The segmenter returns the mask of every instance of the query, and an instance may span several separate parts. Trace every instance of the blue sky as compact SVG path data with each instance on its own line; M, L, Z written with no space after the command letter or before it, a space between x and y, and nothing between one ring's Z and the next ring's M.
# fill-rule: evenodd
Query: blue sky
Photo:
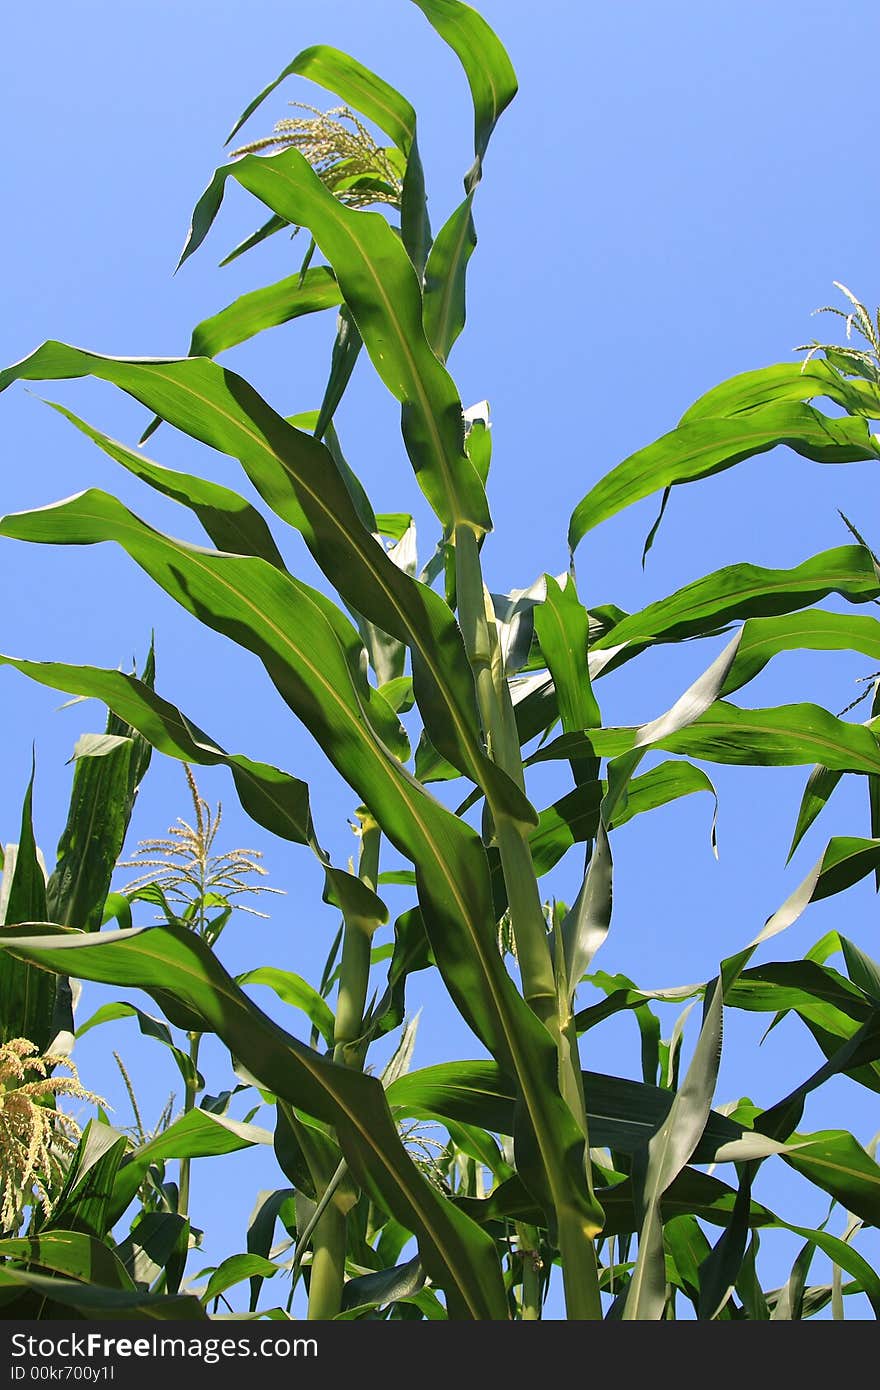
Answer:
M794 345L838 329L809 311L836 298L835 278L873 305L880 298L875 242L880 196L871 160L861 55L874 52L880 26L873 3L793 3L581 5L484 0L481 10L509 47L521 92L494 135L475 209L480 244L471 264L467 328L450 361L464 404L489 398L495 447L489 495L496 527L483 552L490 587L501 591L565 569L567 517L591 484L623 457L671 427L694 397L731 373L791 358ZM351 52L397 86L416 104L435 229L458 201L472 141L470 100L459 65L408 0L325 0L318 6L130 0L118 8L87 0L34 20L19 7L6 14L0 80L5 175L0 362L11 363L49 336L116 355L183 355L193 325L244 291L291 273L305 246L281 237L222 271L216 261L262 219L240 190L229 200L205 249L172 278L194 201L223 155L222 141L241 108L300 48L322 41ZM718 769L720 862L709 851L709 798L697 796L626 827L615 837L616 884L613 929L597 965L657 987L708 978L721 958L745 943L806 873L831 833L868 834L864 788L850 777L787 870L784 862L806 769ZM42 548L0 544L2 651L114 667L142 654L156 628L159 689L226 745L282 765L310 782L320 835L340 861L355 848L346 823L356 804L247 659L197 627L116 550ZM835 510L840 507L877 543L878 476L874 464L824 468L777 450L675 496L644 574L638 559L657 504L651 498L590 534L576 554L581 598L634 609L721 565L743 560L784 568L848 539ZM155 524L196 538L174 508L149 495L19 386L0 399L5 512L43 504L91 485L114 491ZM255 844L285 898L272 901L267 925L243 918L224 935L219 954L233 972L271 962L316 978L335 924L306 851L272 842L240 813L224 776L199 775L204 794L224 800L225 845ZM0 675L5 742L0 837L14 839L35 742L37 836L50 853L63 822L73 742L102 721L93 705L58 711L61 699L5 669ZM337 420L343 444L378 510L413 511L426 556L435 532L400 445L397 410L363 361ZM334 327L332 313L277 330L227 357L284 414L316 407L322 393ZM731 1017L718 1100L746 1094L769 1105L819 1063L811 1037L792 1019L757 1052L761 1021ZM647 655L597 688L606 724L640 722L661 713L718 652L713 643ZM256 1188L279 1185L270 1155L247 1153L216 1167L196 1168L195 1209L224 1254L240 1248ZM151 1114L177 1082L164 1056L123 1025L91 1034L78 1051L84 1079L129 1117L109 1050L122 1050ZM783 657L739 698L745 705L811 699L837 712L858 694L861 658ZM875 955L875 899L867 885L815 908L762 958L795 956L838 925ZM109 389L83 381L44 389L105 431L134 442L145 413ZM182 769L156 758L138 805L130 846L189 812ZM416 1064L474 1054L475 1043L420 978L410 1003L425 1003ZM849 1127L866 1143L879 1126L869 1094L841 1080L808 1107L804 1128ZM163 429L148 446L154 457L245 489L235 466ZM600 1032L585 1065L638 1075L637 1029L628 1017ZM822 1220L825 1204L768 1169L765 1199L794 1221ZM264 135L292 98L330 106L325 93L300 80L281 89L248 129ZM209 1088L220 1089L229 1075L221 1051L209 1049ZM303 546L290 545L291 565L311 583L316 571ZM550 890L571 898L578 866L554 875ZM534 780L534 801L546 805L561 788L548 777Z

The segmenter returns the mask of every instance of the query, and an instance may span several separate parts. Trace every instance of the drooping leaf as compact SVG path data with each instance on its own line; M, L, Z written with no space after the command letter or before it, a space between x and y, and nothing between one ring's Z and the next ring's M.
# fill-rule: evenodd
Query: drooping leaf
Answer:
M216 1031L237 1058L276 1094L335 1126L346 1156L363 1188L418 1233L424 1264L444 1289L461 1316L506 1318L507 1306L494 1247L415 1169L398 1136L378 1080L332 1064L278 1028L249 1001L196 935L171 928L134 929L129 932L33 937L12 928L3 944L8 950L14 930L16 952L45 966L113 983L176 994L188 1014L199 1014L202 1031ZM217 1120L202 1112L201 1120Z
M111 1209L115 1220L121 1215L134 1197L150 1166L171 1159L189 1159L224 1155L260 1144L269 1145L272 1141L272 1134L261 1127L232 1120L225 1116L196 1108L183 1115L147 1142L137 1147L125 1157L114 1182Z
M812 704L785 705L767 709L745 709L720 699L686 728L655 740L656 746L667 751L718 763L769 766L799 765L820 762L831 770L870 773L880 772L880 751L876 737L866 728L836 718L820 707ZM529 764L592 753L597 756L616 757L635 748L638 730L609 728L578 735L563 735L544 745L528 759Z
M48 344L0 377L0 390L16 378L50 378L92 374L112 382L171 423L200 440L239 459L259 492L278 515L301 530L316 559L343 599L382 629L413 647L415 692L433 743L480 784L488 784L502 805L510 781L487 759L479 741L474 688L457 625L442 598L398 568L363 523L348 484L327 448L277 415L243 379L207 360L186 359L166 362L110 359L59 344ZM191 489L188 478L182 478L177 499L192 506L220 548L243 552L244 540L228 545L230 510L237 523L242 502L235 494ZM259 540L259 522L247 514L248 538ZM247 553L265 553L257 543ZM223 520L223 534L213 530Z
M166 1288L177 1291L189 1251L190 1226L188 1221L175 1212L165 1211L147 1211L141 1213L128 1236L117 1245L116 1253L139 1288L147 1290L161 1277L165 1280Z
M573 551L589 530L631 504L668 485L701 479L733 466L737 463L782 444L817 462L840 463L867 460L880 456L880 447L863 420L846 417L833 419L804 404L773 404L727 419L698 419L686 423L626 459L598 482L576 507L569 527L569 546Z
M228 1289L247 1278L258 1276L264 1279L272 1277L278 1272L278 1266L268 1259L252 1252L228 1256L213 1272L201 1296L202 1303L206 1306L213 1299L217 1298Z
M880 594L880 578L870 553L861 546L847 546L824 552L789 570L773 570L746 564L731 565L705 576L636 613L627 616L594 643L596 649L653 641L675 641L709 632L734 620L775 616L808 606L832 593L839 593L852 602L867 602ZM725 690L735 689L744 679L733 683L735 671L746 667L741 645ZM870 619L862 621L873 626L874 644L880 650L880 623ZM798 614L804 621L814 615ZM760 627L754 637L763 636Z
M420 1260L416 1257L399 1266L356 1277L346 1283L343 1294L343 1312L379 1306L411 1298L423 1288L425 1279Z
M329 1007L317 991L296 973L269 966L254 969L236 977L236 982L239 986L259 984L271 988L284 1003L301 1010L316 1028L328 1046L333 1046L334 1018Z
M193 331L188 355L214 357L220 353L249 339L265 329L283 324L301 316L338 306L341 294L331 269L327 265L308 268L303 276L298 273L272 285L261 288L241 296L216 314L198 324Z
M860 652L873 660L880 657L880 623L875 619L850 613L840 614L812 608L809 612L793 613L778 618L754 618L745 623L737 657L722 691L727 696L754 678L774 656L784 651L804 649L826 651L847 650Z
M827 397L853 415L864 415L871 419L879 418L880 402L876 389L848 379L827 362L815 359L805 363L781 363L735 375L702 395L684 414L680 423L684 424L699 419L728 417L770 405L786 402L804 402L817 398Z
M474 107L474 132L475 164L466 179L466 189L469 193L480 179L482 159L497 121L518 90L516 77L508 56L498 37L478 12L460 0L413 0L432 26L455 52L462 63L471 91Z
M362 347L362 338L347 306L343 304L337 317L336 335L332 351L330 371L314 432L316 438L322 439L326 433L353 373Z
M235 554L256 555L284 570L284 562L268 526L258 510L232 490L214 482L169 469L150 460L139 450L133 450L101 433L64 407L53 402L47 402L112 458L164 496L181 503L192 510L217 548Z
M80 1038L94 1027L126 1017L136 1017L142 1034L161 1043L169 1049L184 1081L188 1085L202 1082L189 1056L177 1046L169 1029L165 1023L128 1002L119 1000L102 1005L83 1023L76 1028L76 1037Z

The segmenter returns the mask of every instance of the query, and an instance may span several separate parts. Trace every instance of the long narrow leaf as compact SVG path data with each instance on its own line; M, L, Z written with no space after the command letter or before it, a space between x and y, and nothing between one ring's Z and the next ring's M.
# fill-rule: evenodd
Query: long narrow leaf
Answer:
M598 482L576 507L569 527L569 546L573 551L587 532L627 506L668 485L705 478L784 443L803 456L824 463L840 463L869 460L880 456L880 447L864 421L847 417L831 418L804 404L772 405L725 420L701 418L679 427L625 460Z
M236 1057L272 1091L335 1127L347 1157L362 1186L418 1234L425 1264L447 1293L457 1316L506 1318L506 1300L494 1248L419 1172L406 1153L391 1119L381 1084L372 1077L332 1064L282 1031L251 1003L196 935L172 928L135 929L92 936L35 936L15 931L16 954L47 967L117 985L126 985L178 996L188 1015L199 1014L203 1031L216 1031ZM13 947L11 930L2 943L7 950Z
M420 286L412 262L382 215L346 208L326 188L297 149L289 149L271 157L246 156L233 165L220 168L194 211L191 233L181 258L185 260L201 244L218 210L227 180L232 177L278 214L307 227L334 270L343 295L379 375L401 404L404 441L420 486L445 527L467 524L483 532L491 527L484 487L465 451L462 408L453 382L430 348L422 326Z

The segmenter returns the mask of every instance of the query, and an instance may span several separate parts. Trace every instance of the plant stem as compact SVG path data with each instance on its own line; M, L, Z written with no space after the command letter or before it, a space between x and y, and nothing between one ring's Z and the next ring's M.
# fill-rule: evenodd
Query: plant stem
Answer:
M312 1259L307 1316L309 1320L333 1319L341 1310L347 1241L346 1216L330 1201L312 1233Z
M356 1046L364 1031L364 1013L369 985L372 932L375 925L349 911L344 913L343 941L335 1019L333 1060L339 1064L361 1069L365 1050ZM334 1318L341 1310L347 1248L347 1216L332 1200L316 1223L312 1237L312 1264L309 1288L308 1315L309 1320ZM360 846L358 877L375 892L378 879L381 832L376 821L362 806L357 812L360 823Z
M489 754L522 790L524 782L518 737L493 622L490 627L476 535L470 526L460 525L455 530L456 583L460 626L475 678L478 705ZM556 1035L556 990L546 927L525 826L504 813L495 815L495 830L506 888L524 996L551 1032Z
M199 1088L198 1079L198 1057L202 1034L198 1032L189 1032L189 1057L192 1069L185 1082L184 1115L188 1114L194 1107ZM189 1212L190 1184L190 1158L180 1159L179 1177L178 1214L187 1219Z
M594 1242L584 1230L581 1217L576 1211L561 1210L557 1205L558 1240L563 1280L567 1320L602 1320L602 1310Z
M362 1065L363 1059L355 1056L353 1045L363 1033L364 1012L369 985L373 923L365 922L348 912L345 916L334 1033L334 1061L349 1065ZM381 833L377 822L362 806L357 813L361 824L358 876L374 893L377 887Z
M540 1320L542 1304L541 1292L540 1261L538 1253L538 1234L536 1228L517 1223L518 1248L523 1264L521 1316L522 1320Z
M547 1028L557 1045L560 1090L584 1135L584 1183L589 1191L590 1181L586 1117L576 1039L573 1048L559 1015L557 982L528 839L528 825L491 805L525 999ZM478 706L490 756L524 791L524 779L520 747L494 621L483 581L476 533L464 523L455 528L456 583L459 621L466 650L474 672ZM564 1278L567 1317L574 1320L602 1319L595 1244L576 1208L569 1206L562 1188L564 1161L559 1153L547 1156L556 1176L550 1176Z

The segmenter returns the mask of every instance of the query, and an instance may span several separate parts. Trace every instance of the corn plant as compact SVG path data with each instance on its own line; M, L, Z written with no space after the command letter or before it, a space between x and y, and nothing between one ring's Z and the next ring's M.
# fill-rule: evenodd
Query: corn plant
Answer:
M674 428L597 479L569 519L570 571L502 596L486 590L480 553L493 528L487 495L491 434L485 408L465 409L446 363L463 326L479 184L493 129L517 91L514 72L497 35L460 0L413 0L463 64L474 103L474 154L461 201L434 236L429 223L414 107L356 59L322 45L305 48L243 113L230 140L287 77L307 77L344 104L261 132L215 173L195 208L183 262L204 243L232 180L260 204L260 225L235 254L297 228L303 253L289 278L246 295L196 327L187 358L110 358L51 341L0 375L0 389L19 381L96 377L119 387L154 416L145 438L170 426L238 461L265 508L208 478L171 470L57 407L120 466L195 515L210 545L177 541L97 489L0 522L7 539L78 546L113 541L194 618L254 655L284 702L350 789L360 837L357 863L334 865L320 842L305 784L292 772L223 747L169 699L125 672L8 657L1 660L47 686L102 700L160 752L194 765L227 766L242 806L259 825L316 856L343 925L318 989L285 968L274 982L313 1027L308 1045L267 1017L223 967L205 936L174 924L86 934L46 922L8 930L0 943L16 960L152 995L170 1024L197 1035L214 1031L275 1106L275 1153L289 1183L259 1209L268 1240L211 1277L198 1306L210 1307L233 1280L269 1273L272 1228L279 1213L294 1245L285 1273L307 1280L309 1318L538 1319L556 1267L570 1320L670 1318L684 1299L700 1319L796 1318L860 1291L880 1310L880 1281L852 1241L860 1227L878 1224L880 1167L848 1130L798 1133L808 1095L838 1073L878 1089L878 966L837 933L806 961L750 964L755 952L821 899L880 869L880 839L849 836L833 838L809 877L710 981L653 993L593 968L612 921L613 836L628 820L712 785L701 763L814 766L797 822L799 840L845 772L864 777L876 807L880 751L874 730L804 702L753 710L730 701L778 653L796 648L880 653L876 619L812 607L831 594L854 606L880 597L880 571L866 544L840 545L785 571L733 564L631 613L580 594L573 555L598 525L640 499L670 492L781 445L822 464L877 460L880 448L866 421L880 416L880 390L852 357L829 354L743 374L702 395ZM342 451L332 420L362 352L400 407L402 443L439 528L434 556L419 571L408 517L377 513ZM814 1036L824 1060L775 1106L713 1109L724 1008L796 1014ZM216 356L259 332L329 308L339 310L327 389L318 411L286 418ZM381 1077L370 1068L370 1048L404 1024L408 976L435 970L481 1055L408 1071L406 1054ZM659 645L706 640L705 668L672 705L635 727L605 727L596 691L601 679ZM787 1221L752 1196L763 1163L787 1164L847 1214L841 1235ZM607 1074L596 1028L620 1010L633 1010L643 1037L643 1082ZM757 1275L760 1239L777 1228L800 1233L804 1246L788 1284L766 1292ZM373 945L387 918L380 858L386 845L412 866L391 876L412 890L411 906L394 921L392 954ZM680 1077L682 1027L664 1043L651 1003L701 1000L702 1017L687 1068ZM285 525L301 535L335 597L290 573L277 537ZM543 901L540 879L569 853L584 862L572 905ZM539 811L529 795L532 766L550 762L561 774L558 799ZM160 1152L182 1158L205 1114L195 1109ZM805 1282L817 1249L837 1270L827 1293ZM113 1210L137 1189L138 1165L127 1164ZM416 1120L440 1126L434 1149L412 1127ZM460 805L449 810L442 788L454 782ZM809 403L820 397L842 409L832 417ZM846 976L826 963L841 950Z

